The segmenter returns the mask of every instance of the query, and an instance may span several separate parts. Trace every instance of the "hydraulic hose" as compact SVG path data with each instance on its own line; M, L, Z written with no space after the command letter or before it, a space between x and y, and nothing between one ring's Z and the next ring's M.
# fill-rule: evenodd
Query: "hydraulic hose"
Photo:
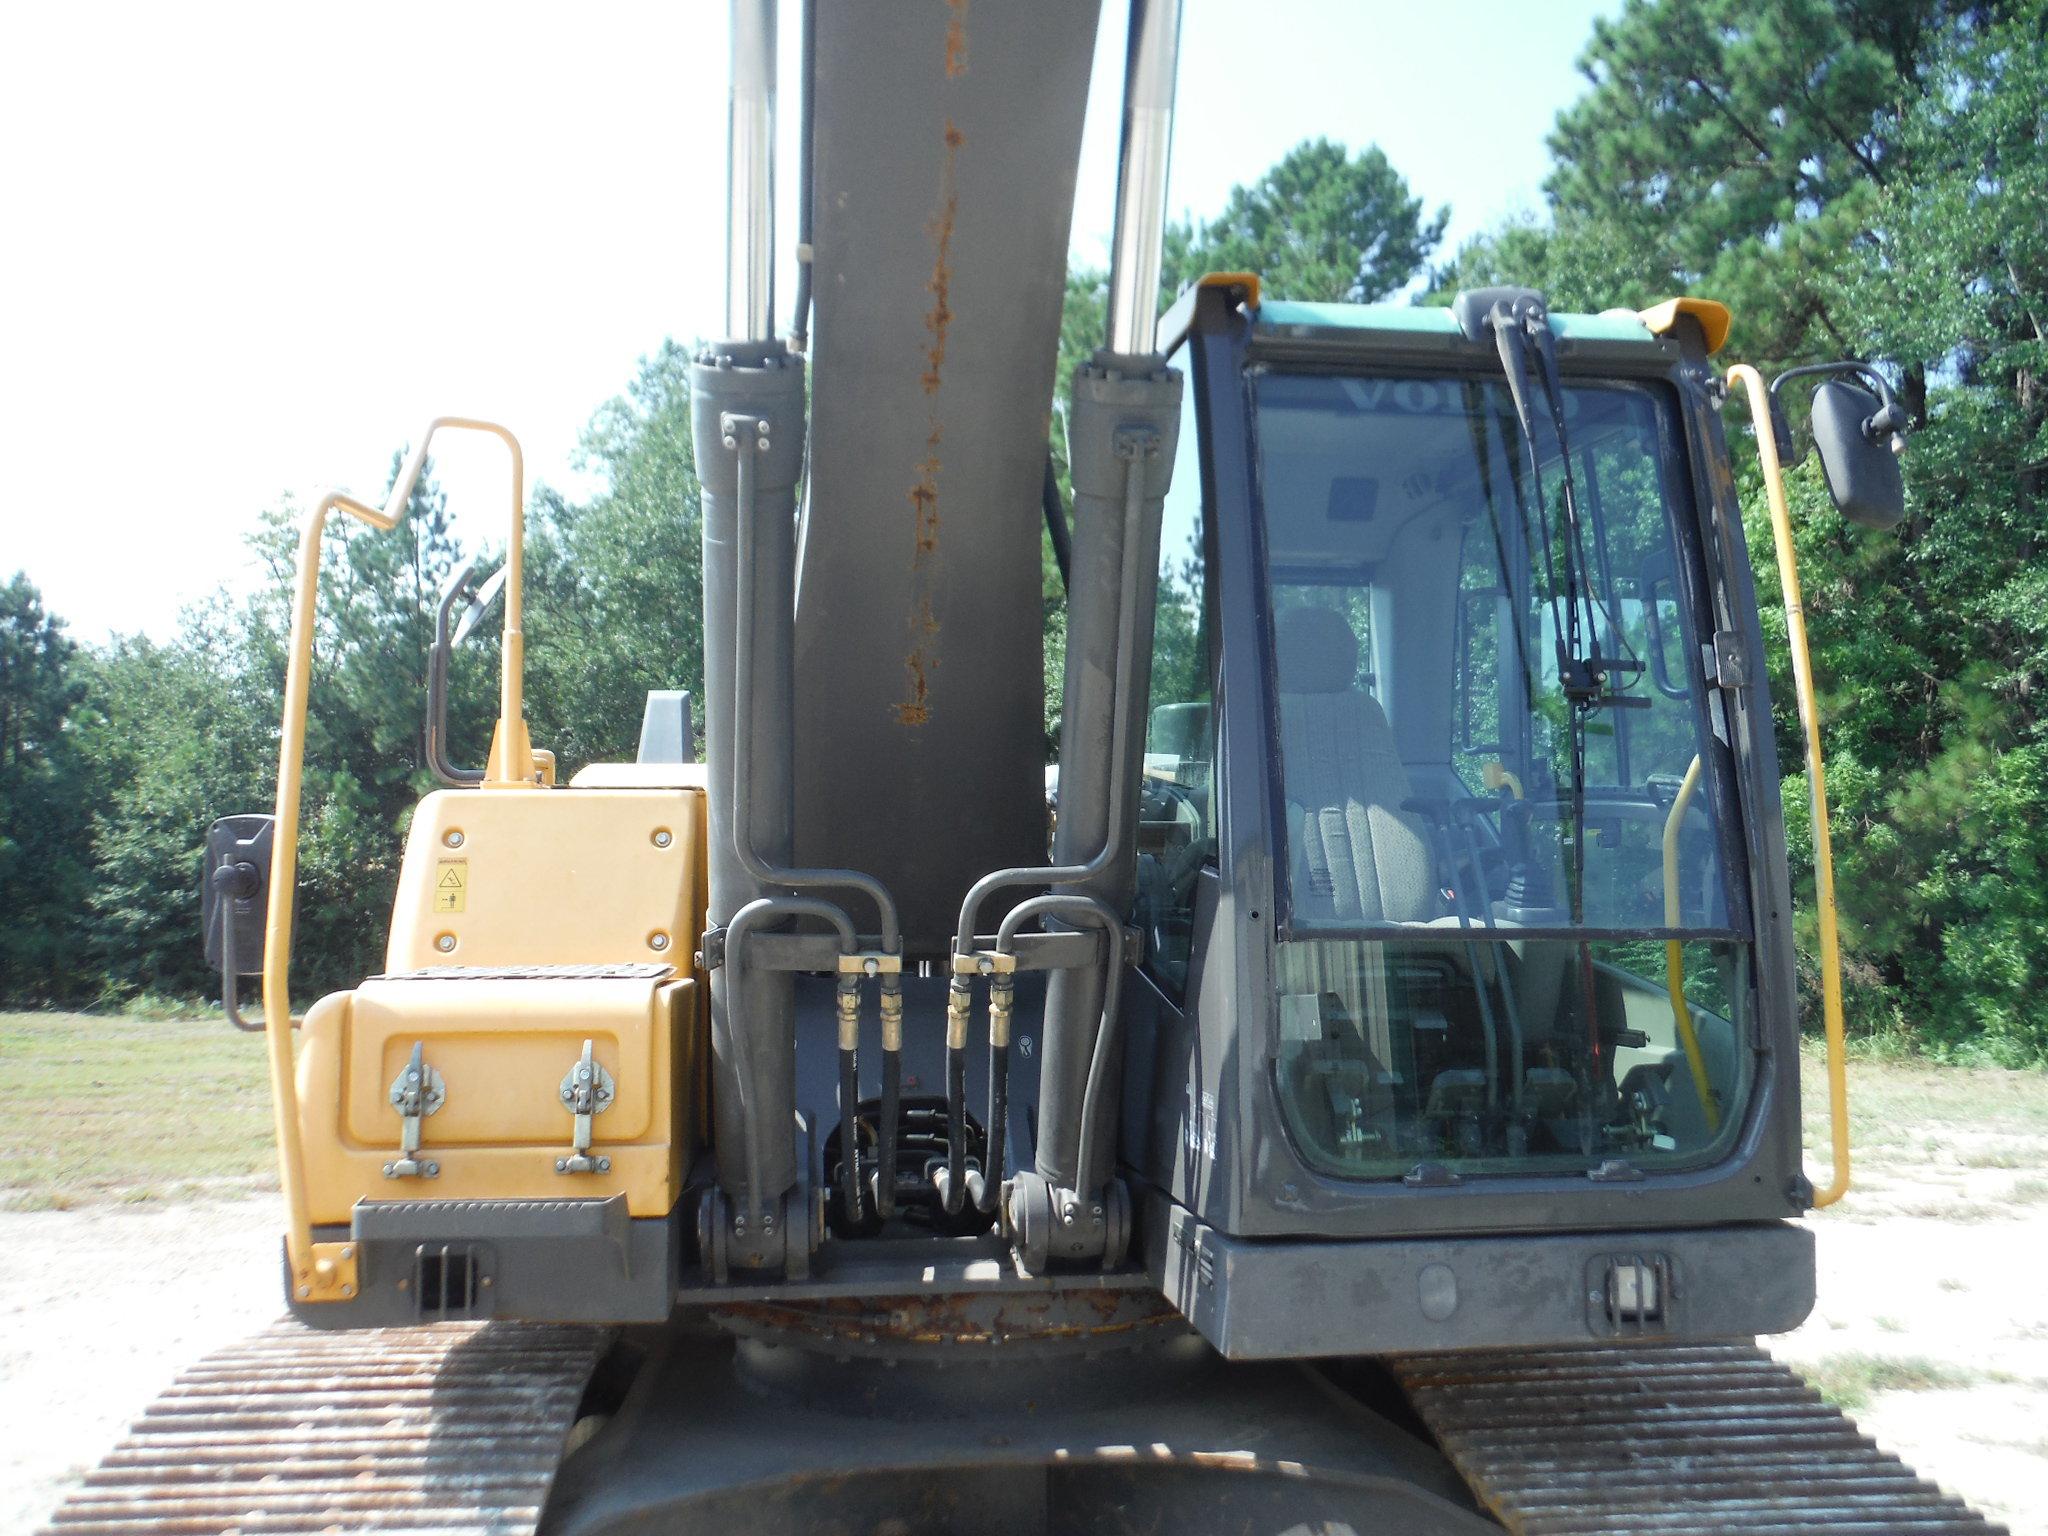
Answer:
M837 932L843 954L858 954L858 941L849 918L839 906L818 899L794 896L761 897L743 906L727 924L725 965L730 979L741 974L743 947L752 930L774 917L813 916L830 924ZM728 1045L737 1064L749 1214L758 1229L765 1212L760 1173L762 1160L761 1127L751 1091L752 1046L744 1027L729 1026L731 1036Z
M858 1117L859 1082L858 1059L860 979L859 973L841 972L837 994L841 1160L841 1194L849 1222L857 1223L862 1219L863 1189L859 1160Z
M1134 451L1126 457L1124 523L1119 580L1120 601L1117 660L1112 698L1111 764L1120 766L1125 756L1130 698L1135 681L1137 563L1131 557L1143 518L1146 455ZM1122 784L1112 786L1104 842L1099 851L1080 865L1019 867L990 872L975 883L962 904L955 939L955 954L971 955L980 909L996 891L1022 885L1046 886L1089 882L1110 869L1122 851L1127 795Z
M1105 994L1105 1008L1098 1034L1098 1046L1115 1015L1122 958L1123 928L1113 911L1097 898L1075 895L1046 895L1022 902L1003 919L996 938L997 953L1013 953L1017 934L1023 924L1041 916L1058 914L1095 923L1108 935L1108 951L1112 968ZM985 1214L994 1210L1005 1171L1009 1009L1015 982L1000 973L992 979L990 1011L991 1050L990 1127L986 1202L977 1202ZM1003 1012L999 1015L997 1005L998 987L1003 993ZM1084 1098L1084 1137L1086 1133L1086 1102Z
M896 904L885 886L873 876L849 869L782 867L771 864L752 846L751 781L739 756L742 747L735 732L733 849L749 876L766 885L785 885L799 889L854 888L869 896L878 910L882 948L891 955L900 952L900 928ZM754 457L759 418L733 417L728 441L737 447L738 568L734 678L737 697L747 700L753 693L753 585L755 528L754 501Z

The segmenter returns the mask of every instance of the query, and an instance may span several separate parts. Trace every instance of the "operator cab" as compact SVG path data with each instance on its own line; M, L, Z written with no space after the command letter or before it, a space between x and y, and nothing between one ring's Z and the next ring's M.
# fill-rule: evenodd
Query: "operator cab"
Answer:
M1240 278L1196 289L1169 320L1190 378L1180 460L1165 511L1140 844L1139 921L1146 934L1151 1029L1138 1025L1130 1070L1163 1113L1137 1160L1184 1211L1224 1233L1246 1236L1535 1231L1778 1220L1800 1208L1788 936L1757 829L1777 821L1776 766L1761 687L1729 692L1739 656L1760 654L1738 516L1702 466L1725 460L1701 328L1686 312L1659 334L1636 316L1550 317L1534 294L1495 307L1518 334L1503 344L1482 304L1451 310L1267 303Z

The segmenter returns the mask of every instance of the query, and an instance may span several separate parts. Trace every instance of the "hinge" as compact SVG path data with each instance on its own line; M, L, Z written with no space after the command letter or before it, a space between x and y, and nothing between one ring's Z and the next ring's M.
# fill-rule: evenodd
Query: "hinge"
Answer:
M615 1080L593 1057L593 1041L586 1039L578 1062L561 1081L560 1094L565 1108L574 1118L573 1143L570 1155L556 1158L555 1169L561 1174L606 1173L612 1168L609 1156L590 1156L593 1117L607 1110L615 1098Z
M435 1178L440 1171L438 1161L420 1159L422 1120L440 1111L447 1097L443 1077L423 1059L423 1042L415 1041L407 1066L398 1074L389 1091L390 1102L401 1118L401 1145L399 1158L384 1165L384 1176L393 1179L412 1177Z
M1739 637L1734 631L1716 631L1711 644L1701 646L1704 669L1711 684L1724 690L1732 690L1744 687L1748 681L1746 665Z

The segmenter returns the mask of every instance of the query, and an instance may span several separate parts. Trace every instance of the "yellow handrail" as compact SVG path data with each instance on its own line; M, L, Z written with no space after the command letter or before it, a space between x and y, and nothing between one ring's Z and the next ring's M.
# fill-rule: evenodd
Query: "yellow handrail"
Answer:
M1837 916L1822 753L1807 636L1789 509L1777 449L1768 390L1762 377L1751 365L1739 364L1728 370L1727 381L1744 386L1751 412L1772 523L1799 718L1802 726L1811 802L1823 1010L1830 1101L1832 1172L1830 1183L1815 1190L1814 1206L1827 1207L1847 1193L1851 1176L1843 1011Z
M534 783L533 756L523 715L523 455L508 429L480 420L443 416L432 421L403 467L381 510L340 492L328 493L307 517L301 538L284 695L277 787L275 837L266 912L263 995L275 1131L288 1222L286 1246L294 1294L301 1301L347 1300L356 1294L357 1263L353 1244L313 1242L293 1067L289 982L302 774L322 535L329 516L340 510L379 530L390 530L401 521L436 433L444 429L480 432L498 437L510 451L512 474L511 533L508 546L500 713L486 772L486 786Z
M1720 1112L1684 990L1684 963L1682 942L1674 939L1666 941L1667 985L1675 1022L1710 1134L1719 1132ZM1676 930L1683 916L1679 876L1679 835L1684 817L1702 775L1702 757L1694 755L1666 819L1663 835L1664 926Z

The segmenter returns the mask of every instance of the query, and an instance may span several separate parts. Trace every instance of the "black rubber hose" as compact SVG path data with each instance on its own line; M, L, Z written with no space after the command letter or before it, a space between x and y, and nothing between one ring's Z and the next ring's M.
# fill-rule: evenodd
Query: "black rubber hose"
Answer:
M841 1049L839 1053L839 1078L841 1149L841 1192L849 1224L860 1223L863 1213L862 1183L859 1162L858 1117L858 1071L856 1050Z
M881 1123L879 1129L878 1167L875 1180L875 1201L878 1215L885 1220L894 1217L896 1200L896 1165L901 1087L901 1052L885 1049L882 1067Z
M948 1151L944 1185L941 1194L942 1209L947 1216L958 1215L965 1204L965 1123L966 1115L965 1046L955 1046L949 1039L946 1059L948 1122ZM956 978L956 987L965 990L964 978Z
M1059 485L1052 450L1049 443L1046 456L1042 494L1043 512L1056 564L1064 590L1070 585L1071 531Z
M989 1073L989 1125L985 1128L986 1142L985 1167L980 1190L975 1202L976 1208L983 1215L993 1215L1000 1199L1000 1190L1005 1170L1009 1045L991 1046Z

